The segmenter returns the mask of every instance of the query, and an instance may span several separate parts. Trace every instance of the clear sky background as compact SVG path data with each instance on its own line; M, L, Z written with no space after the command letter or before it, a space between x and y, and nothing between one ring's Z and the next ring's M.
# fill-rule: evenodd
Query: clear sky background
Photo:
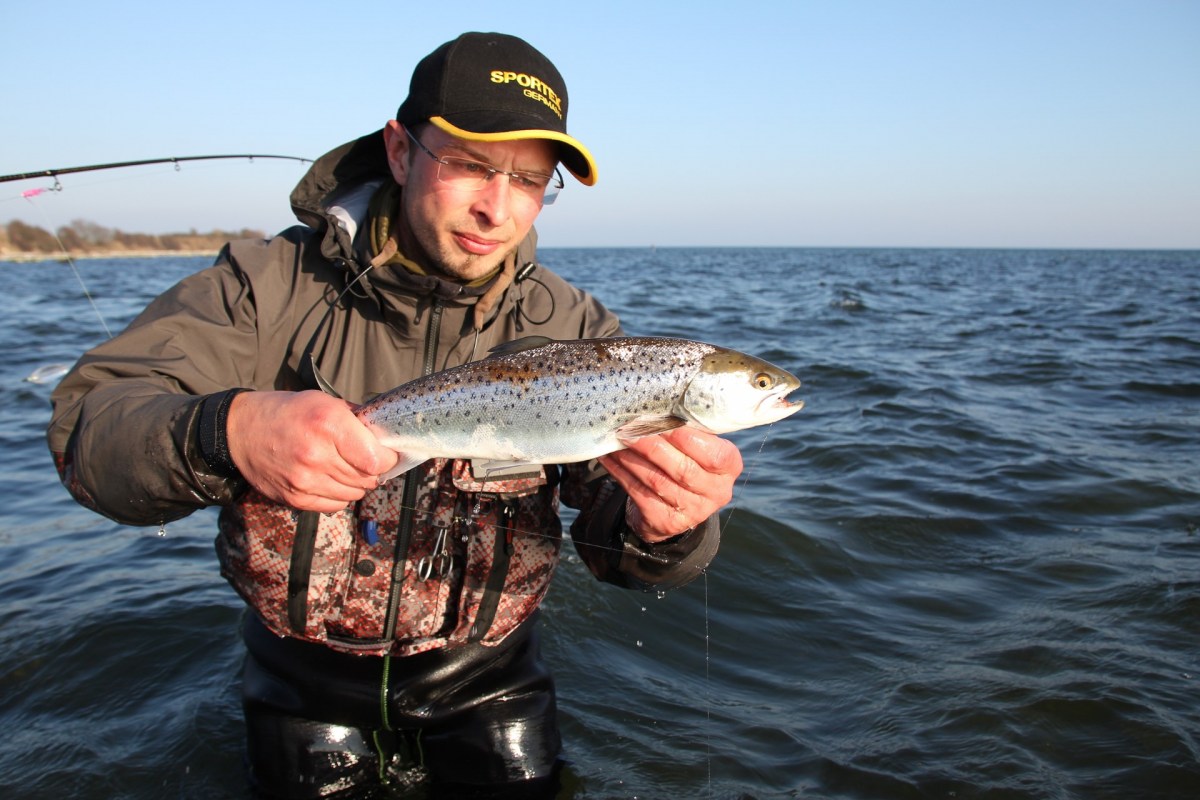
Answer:
M564 74L570 90L569 130L591 149L599 164L599 184L586 189L573 181L537 223L543 246L898 246L1200 248L1200 2L1188 0L1006 0L699 2L368 2L8 2L0 13L3 94L0 98L0 174L155 157L254 152L313 157L383 125L404 98L412 68L425 53L465 30L497 30L522 36L548 55ZM47 179L0 184L0 221L18 218L47 228L80 219L136 232L255 228L272 232L293 223L287 196L306 167L292 162L238 161L89 173L61 178L65 191L22 200L22 191L52 184Z

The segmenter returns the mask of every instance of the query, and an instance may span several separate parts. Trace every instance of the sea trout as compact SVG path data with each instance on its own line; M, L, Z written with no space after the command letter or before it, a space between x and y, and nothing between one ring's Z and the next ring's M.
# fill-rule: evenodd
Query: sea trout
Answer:
M490 357L413 380L381 395L355 411L385 446L400 452L401 460L387 477L398 475L433 457L442 457L528 464L563 464L581 462L624 448L624 442L687 425L718 434L775 422L801 410L803 401L789 401L786 396L801 385L791 373L750 355L704 343L683 339L632 337L561 341L531 336L496 348Z

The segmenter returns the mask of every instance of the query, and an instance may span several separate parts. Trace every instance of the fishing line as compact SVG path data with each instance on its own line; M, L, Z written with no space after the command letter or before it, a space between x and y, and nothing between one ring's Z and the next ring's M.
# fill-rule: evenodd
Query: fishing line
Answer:
M751 462L743 472L743 476L738 492L745 492L751 474L756 468L767 443L772 424L766 426L763 438ZM527 537L562 541L563 534L549 534L512 527L510 532ZM707 567L691 567L705 577L705 620L706 670L709 657L707 649L709 640L708 632ZM471 525L475 520L475 515L479 510L478 500L475 505L466 516L455 515L453 522ZM401 504L395 506L399 510L406 510L423 517L434 516L435 512ZM614 553L624 553L623 548L609 546L587 542L584 546ZM731 506L720 531L723 536L729 525L736 507Z
M514 527L504 529L509 533L529 538L534 538L552 541L563 541L565 537L561 533L556 535ZM452 524L473 525L476 521L476 516L482 509L477 501L465 516L456 514L448 521ZM394 506L398 511L409 511L418 517L436 517L437 512L399 503ZM622 548L590 543L585 543L585 546L613 553L624 553ZM159 534L163 535L166 526L161 524ZM696 568L702 573L702 569Z
M257 159L298 161L303 164L313 163L311 159L286 155L266 154L221 154L217 155L182 156L46 169L0 176L0 183L42 178L53 178L53 185L25 190L18 195L3 200L24 199L35 207L49 233L53 238L100 323L108 339L113 339L113 334L81 274L76 261L71 255L45 211L34 199L47 192L63 192L64 188L58 177L62 175L98 171L112 170L158 164L171 164L176 172L181 172L181 163L186 162L245 159L252 163ZM26 379L36 383L48 382L65 372L65 365L46 365ZM84 187L134 178L130 175L127 179L115 178L110 181L98 181L80 184Z
M704 601L705 688L706 692L706 729L711 730L713 697L711 675L711 650L710 625L708 574L706 568L700 568L703 579ZM758 448L745 470L738 491L744 494L748 485L751 473L755 471L766 446L773 423L764 427L763 436ZM713 797L712 752L711 736L706 739L707 784L709 797ZM731 522L736 507L731 504L730 509L721 528L721 536L723 537Z
M34 199L42 191L31 191L25 193L25 199L37 209L49 231L62 252L84 294L96 315L108 339L112 339L113 335L107 323L99 309L92 295L83 279L75 261L71 256L44 210ZM59 186L55 191L62 191ZM55 182L58 185L57 178Z
M564 534L551 534L514 527L505 529L514 534L529 538L535 538L553 541L564 541ZM481 509L477 502L465 516L455 514L450 521L456 523L470 525L476 521L476 515ZM422 509L400 503L395 506L396 509L409 511L420 517L431 517L436 516L436 512ZM586 542L582 542L583 546L613 553L624 553L624 548ZM706 571L703 567L691 567L701 574ZM564 533L569 536L569 530Z
M49 191L62 192L66 190L58 178L62 175L119 169L146 165L172 164L174 173L182 172L181 163L186 162L240 159L247 159L251 164L256 159L275 159L297 161L301 163L311 163L311 159L283 155L248 154L236 155L186 156L50 169L0 176L0 183L45 178L52 178L54 182L52 186L29 189L16 195L0 198L0 202L31 198ZM149 177L166 174L167 170L154 170L124 177L113 177L106 180L76 182L71 186L76 191L106 184L132 180L143 180ZM206 168L218 166L214 164L195 167L196 171L203 172Z
M711 731L712 725L712 708L713 698L711 678L711 653L709 619L709 598L708 575L706 570L702 570L704 597L705 682L706 698L706 729ZM705 739L706 748L707 780L710 798L713 792L712 775L712 739L711 735Z
M748 484L751 472L756 468L759 460L762 455L769 437L770 429L775 423L771 423L764 427L763 437L758 449L755 453L753 458L747 469L743 470L743 475L739 491L744 493ZM729 525L736 508L732 504L721 529L722 536L724 534Z
M181 172L180 166L176 165L174 169L141 171L135 174L121 175L114 175L110 177L94 180L78 179L65 186L55 176L53 185L25 190L19 194L1 198L0 201L9 201L25 199L32 195L38 195L48 192L65 192L69 189L73 192L79 194L86 194L97 187L102 187L134 181L141 181L156 177L164 176L173 172ZM193 175L213 169L220 169L220 165L200 165L193 167L189 170L189 175Z

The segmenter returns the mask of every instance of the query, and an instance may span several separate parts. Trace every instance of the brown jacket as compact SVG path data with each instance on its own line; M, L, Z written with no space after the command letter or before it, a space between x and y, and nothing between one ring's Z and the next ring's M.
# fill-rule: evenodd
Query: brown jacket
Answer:
M309 348L321 375L346 399L358 403L422 374L479 358L500 343L532 334L562 339L621 335L618 319L593 298L543 267L508 288L477 335L472 324L473 307L488 287L469 288L431 276L418 276L398 268L376 268L346 293L342 291L367 262L356 235L372 190L388 178L380 133L346 144L316 162L292 194L293 207L302 223L267 241L237 241L226 246L214 266L189 277L153 301L122 334L84 355L55 391L48 440L65 485L80 502L122 524L158 525L212 504L224 506L218 543L224 573L277 633L318 640L356 652L363 637L380 649L384 627L402 653L463 641L497 641L537 606L549 581L559 546L558 493L582 510L571 531L588 568L605 581L643 588L669 588L694 578L715 554L718 538L716 519L669 543L649 547L623 527L625 496L596 464L544 468L545 478L532 492L517 493L470 485L459 462L431 462L406 476L413 488L389 501L398 518L380 521L390 553L361 555L363 509L381 500L375 496L339 515L304 515L269 503L239 482L212 473L197 447L198 417L205 399L235 387L270 391L315 388L303 367ZM481 537L492 536L505 514L509 533L541 544L532 559L543 566L516 586L493 574L497 551L472 567L465 551L479 537L464 528L457 537L462 558L448 591L460 596L463 582L481 581L501 595L441 601L440 622L426 619L404 631L405 598L424 588L414 575L449 518L470 519ZM385 606L371 633L344 629L343 611L320 611L335 580L322 571L350 570L351 583L383 585L371 602ZM321 552L298 568L292 553L297 530L309 530L332 562L321 562ZM472 629L472 614L504 617L504 599L519 590L529 598L491 631ZM516 268L537 261L533 233L515 252ZM273 613L260 606L261 575L273 575ZM274 554L273 564L262 569L263 546ZM403 493L403 477L386 490ZM259 578L246 577L256 563Z

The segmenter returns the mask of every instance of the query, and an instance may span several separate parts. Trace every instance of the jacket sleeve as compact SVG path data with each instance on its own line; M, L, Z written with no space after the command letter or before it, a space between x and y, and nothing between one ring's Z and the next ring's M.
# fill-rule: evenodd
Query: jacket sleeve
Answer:
M715 514L692 530L663 542L653 544L643 541L625 524L625 510L628 496L598 464L569 466L561 491L564 503L582 509L571 527L572 539L580 556L598 579L627 588L664 591L682 586L699 576L717 554L720 538L719 520Z
M177 519L203 506L228 502L241 487L237 479L214 474L199 453L197 429L205 402L231 388L252 386L257 336L253 293L226 248L214 266L188 277L156 299L119 335L85 354L52 394L53 415L46 436L63 484L80 503L122 524L151 525Z

